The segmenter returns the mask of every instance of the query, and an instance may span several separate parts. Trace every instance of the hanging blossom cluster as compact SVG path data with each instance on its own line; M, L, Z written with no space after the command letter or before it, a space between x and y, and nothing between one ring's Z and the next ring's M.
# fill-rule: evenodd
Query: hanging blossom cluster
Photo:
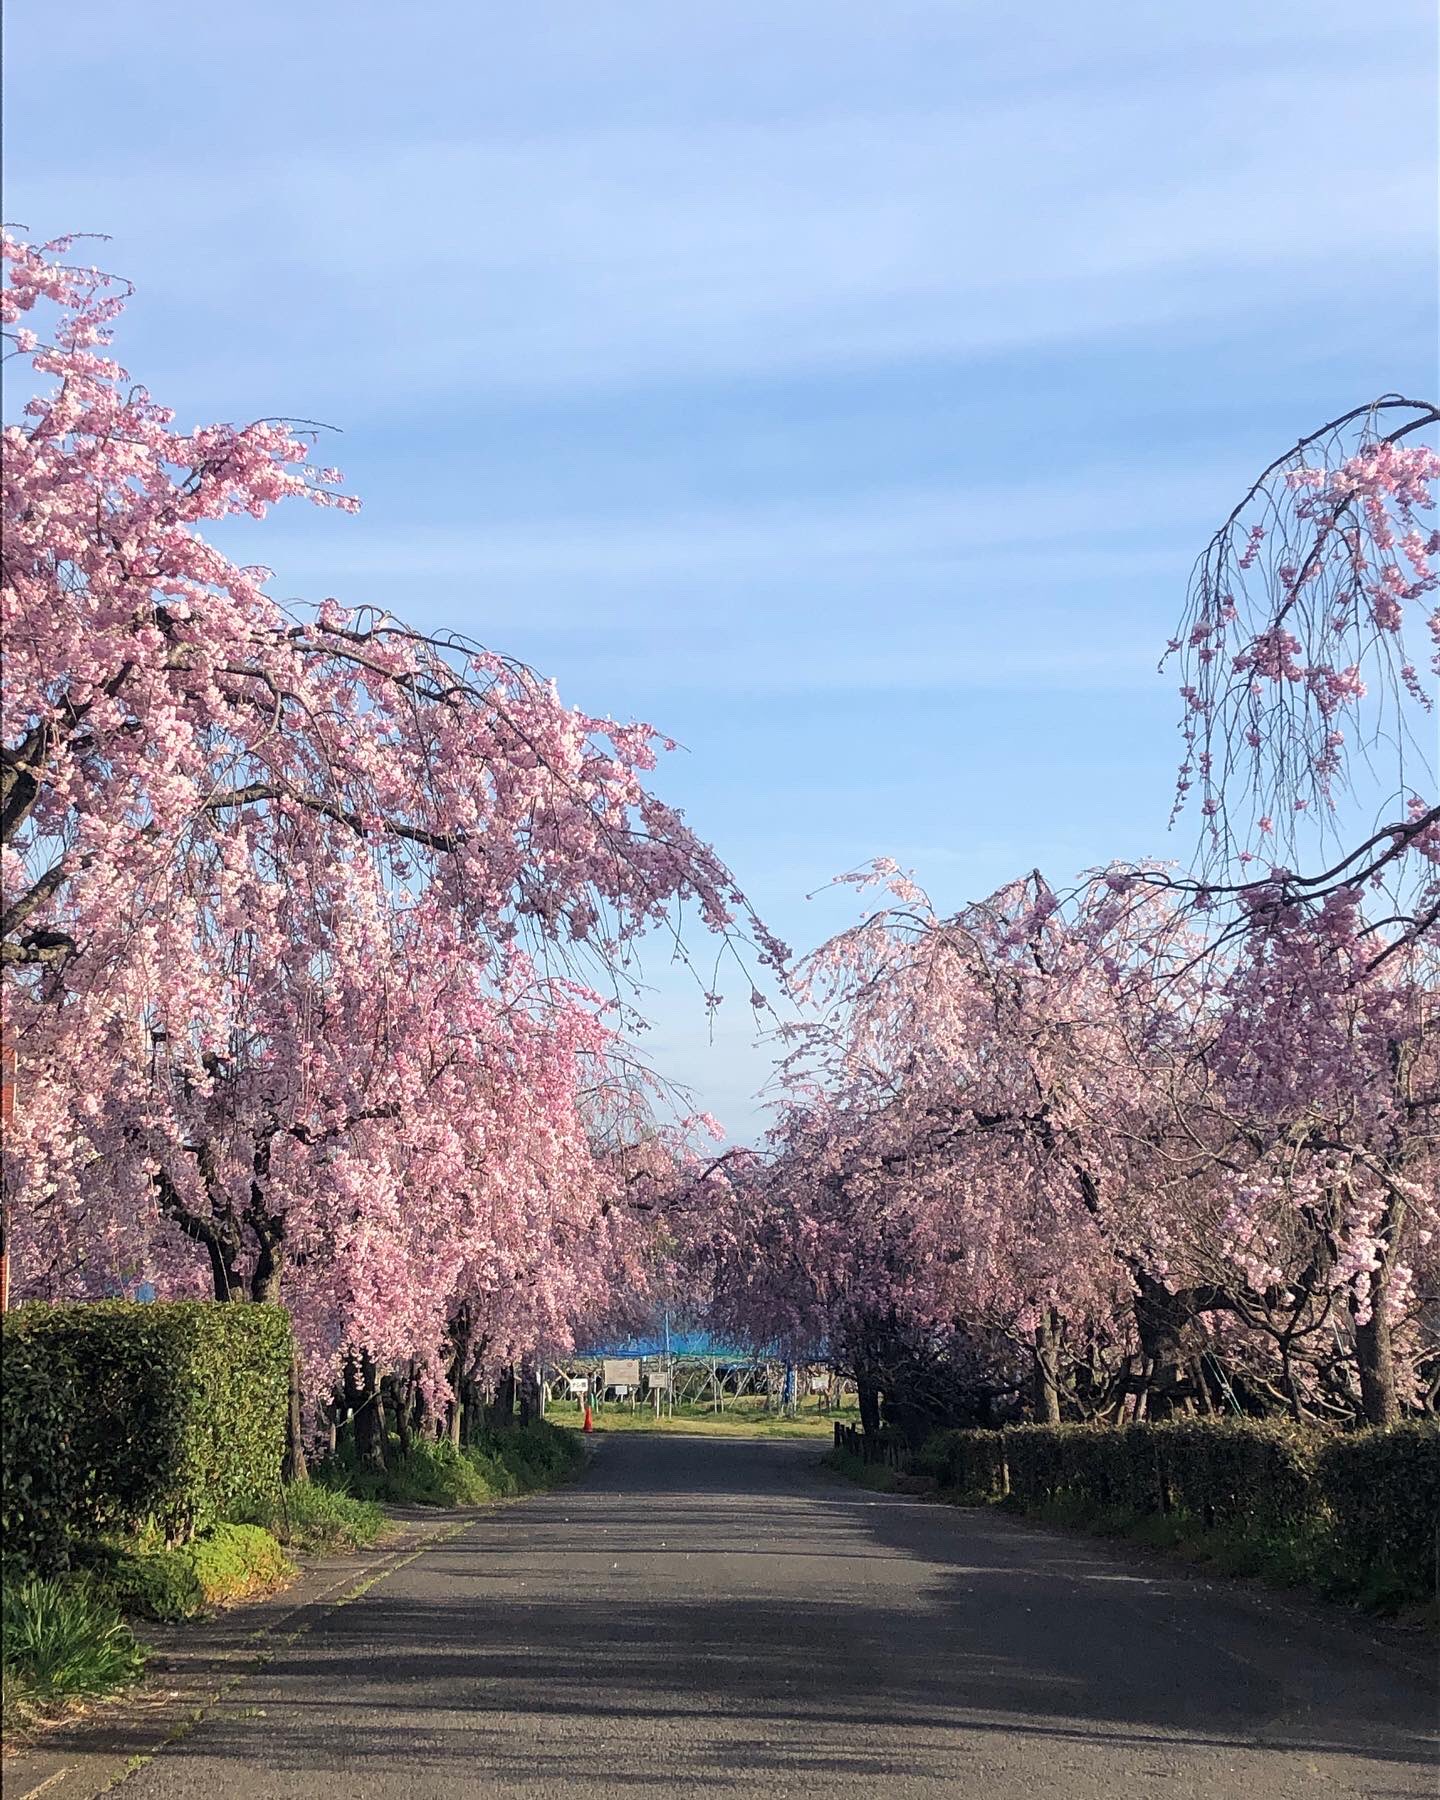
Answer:
M184 431L109 355L128 289L68 260L72 245L5 242L4 326L14 352L33 366L40 389L4 435L3 938L5 1043L16 1051L21 1104L4 1152L18 1291L46 1297L159 1290L284 1300L295 1314L310 1400L323 1401L344 1367L412 1365L436 1395L470 1370L552 1347L645 1289L666 1193L691 1178L690 1131L654 1124L652 1084L624 1041L637 938L691 910L739 956L779 966L787 953L753 917L721 860L647 785L664 740L650 729L575 712L529 669L465 641L420 634L392 615L328 601L300 614L270 598L265 568L239 566L202 536L204 526L292 500L354 510L303 432L276 420Z
M1440 895L1440 835L1432 756L1436 678L1440 675L1440 614L1433 488L1440 471L1440 452L1417 436L1440 422L1436 407L1390 396L1326 424L1267 468L1210 542L1194 570L1185 620L1168 650L1182 659L1186 755L1179 774L1176 810L1198 795L1208 857L1273 869L1298 891L1371 881L1387 886L1417 930L1432 922ZM1393 818L1340 862L1308 878L1297 873L1292 858L1306 837L1324 842L1337 810L1350 793L1357 760L1395 774L1381 801ZM1406 640L1419 628L1430 643L1420 658Z

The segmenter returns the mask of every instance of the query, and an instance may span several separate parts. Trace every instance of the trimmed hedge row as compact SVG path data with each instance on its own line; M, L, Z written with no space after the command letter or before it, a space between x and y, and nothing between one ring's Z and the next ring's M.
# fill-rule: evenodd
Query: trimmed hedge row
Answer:
M1417 1591L1440 1594L1440 1425L1418 1420L1385 1430L1367 1431L1330 1440L1320 1451L1319 1485L1337 1537L1360 1566L1388 1566Z
M939 1485L978 1500L998 1500L1007 1492L1004 1432L997 1430L975 1429L948 1429L932 1435L911 1460L915 1472L932 1477Z
M1311 1504L1317 1447L1311 1437L1279 1422L1227 1420L1223 1421L1178 1421L1129 1426L1022 1427L1004 1432L1009 1492L1023 1504L1043 1503L1069 1495L1099 1507L1147 1513L1182 1511L1206 1524L1245 1522L1260 1526L1286 1522Z
M280 1307L206 1302L144 1303L104 1301L65 1305L28 1304L4 1317L0 1356L3 1499L0 1516L7 1562L43 1574L67 1567L72 1541L152 1526L171 1543L278 1495L285 1442L291 1345L289 1317Z
M1311 1522L1330 1532L1338 1555L1354 1570L1387 1567L1421 1594L1435 1589L1440 1522L1440 1424L1418 1421L1390 1429L1338 1435L1262 1420L1181 1420L1116 1427L1096 1425L1028 1426L942 1432L931 1438L914 1460L915 1470L975 1500L1009 1500L1023 1509L1066 1500L1103 1512L1182 1513L1204 1527L1237 1526L1260 1534Z

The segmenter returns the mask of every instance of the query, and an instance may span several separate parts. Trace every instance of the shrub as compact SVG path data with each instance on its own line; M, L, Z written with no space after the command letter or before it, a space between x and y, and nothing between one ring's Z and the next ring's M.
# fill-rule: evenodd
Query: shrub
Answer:
M822 1463L848 1479L872 1491L888 1492L893 1491L897 1478L895 1470L883 1463L868 1463L846 1450L837 1448L830 1451L821 1459Z
M55 1306L29 1303L3 1320L3 1528L6 1551L14 1564L44 1573L65 1568L74 1539L154 1527L172 1543L278 1492L285 1440L291 1344L288 1316L278 1307L206 1302L140 1303L107 1301Z
M225 1524L215 1526L183 1545L146 1550L124 1545L96 1544L89 1551L95 1584L125 1612L165 1621L185 1620L217 1604L275 1588L296 1572L273 1535L255 1524Z
M80 1576L61 1579L32 1577L3 1587L3 1654L6 1726L22 1722L26 1713L55 1700L99 1696L135 1680L143 1669L145 1652L121 1620L113 1602L92 1582Z
M584 1452L572 1432L562 1430L538 1419L530 1424L481 1434L466 1452L478 1466L501 1473L507 1486L497 1486L496 1492L529 1492L552 1486L570 1477L583 1462Z
M521 1482L515 1471L503 1458L499 1450L491 1447L491 1434L483 1434L466 1447L463 1454L484 1481L492 1496L498 1498L512 1497L523 1491Z
M365 1499L396 1504L447 1507L477 1505L492 1497L492 1490L472 1461L448 1442L418 1437L407 1451L400 1451L393 1443L389 1446L387 1466L382 1470L371 1469L342 1454L335 1464L323 1468L319 1474L329 1484L339 1483Z
M1392 1575L1402 1588L1417 1595L1436 1597L1440 1567L1440 1423L1418 1421L1383 1430L1368 1430L1333 1439L1324 1446L1318 1461L1318 1482L1349 1570L1358 1577Z
M916 1472L930 1476L940 1485L961 1494L987 1500L1000 1498L1004 1492L1005 1474L1004 1440L1000 1432L970 1429L954 1429L934 1434L912 1460Z
M1284 1421L1245 1419L1164 1422L1153 1426L1130 1427L1155 1445L1157 1464L1166 1487L1161 1497L1162 1510L1178 1509L1197 1515L1207 1526L1240 1521L1258 1528L1286 1527L1315 1508L1315 1467L1319 1446L1317 1435Z

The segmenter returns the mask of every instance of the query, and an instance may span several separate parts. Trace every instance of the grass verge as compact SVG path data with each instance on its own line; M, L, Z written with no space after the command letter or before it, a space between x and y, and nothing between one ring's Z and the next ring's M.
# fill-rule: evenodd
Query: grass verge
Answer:
M30 1578L3 1586L3 1696L0 1701L6 1738L78 1702L100 1698L131 1685L143 1671L146 1653L122 1619L115 1601L89 1576L73 1575L55 1578Z
M1440 1604L1421 1597L1397 1570L1381 1561L1360 1568L1348 1565L1335 1535L1322 1521L1303 1517L1286 1526L1265 1529L1220 1524L1207 1527L1201 1519L1183 1512L1140 1514L1120 1509L1102 1509L1074 1500L1059 1499L1023 1508L1001 1501L1002 1508L1045 1523L1129 1542L1173 1556L1217 1574L1255 1579L1276 1589L1303 1589L1379 1616L1402 1619L1408 1623L1440 1628Z
M872 1491L881 1492L899 1492L901 1478L896 1471L883 1464L867 1464L862 1459L842 1450L833 1450L821 1459L823 1465L855 1483Z
M361 1498L337 1486L309 1480L286 1485L278 1500L251 1508L240 1522L262 1526L289 1552L304 1554L332 1554L372 1546L399 1529L373 1499Z
M485 1433L459 1450L446 1441L416 1439L405 1452L392 1439L383 1471L361 1466L345 1450L317 1471L317 1482L343 1495L370 1502L441 1507L466 1507L553 1487L575 1476L583 1460L583 1449L573 1433L562 1431L544 1421Z
M217 1605L269 1592L281 1587L297 1573L276 1539L260 1525L244 1523L217 1525L186 1544L168 1547L129 1543L101 1542L84 1548L85 1568L96 1587L124 1613L173 1623L193 1618Z

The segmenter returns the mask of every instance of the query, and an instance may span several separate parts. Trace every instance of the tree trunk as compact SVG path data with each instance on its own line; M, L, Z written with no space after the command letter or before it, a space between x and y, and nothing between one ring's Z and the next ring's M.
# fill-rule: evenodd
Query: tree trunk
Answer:
M527 1361L521 1363L518 1386L519 1420L522 1427L530 1425L540 1417L539 1377L533 1365Z
M447 1409L446 1432L450 1444L457 1450L461 1447L463 1436L470 1423L465 1416L468 1409L466 1402L469 1386L467 1375L472 1353L472 1335L468 1303L462 1303L449 1322L449 1337L452 1351L448 1372L452 1398Z
M218 1204L215 1217L207 1218L191 1211L184 1202L169 1175L162 1168L152 1177L154 1190L161 1210L174 1221L182 1233L205 1248L209 1262L215 1300L222 1302L244 1299L245 1287L237 1272L238 1244L233 1223L223 1212L223 1201ZM218 1182L210 1147L202 1142L197 1153L197 1164L212 1202L218 1201Z
M304 1444L300 1369L298 1351L292 1343L288 1388L287 1441L281 1477L290 1483L308 1481L308 1466Z
M1393 1192L1384 1210L1377 1235L1380 1243L1378 1266L1369 1274L1369 1315L1365 1322L1355 1321L1355 1345L1364 1417L1370 1426L1390 1426L1400 1422L1401 1412L1394 1360L1391 1326L1387 1313L1392 1251L1405 1217L1406 1206ZM1398 1058L1394 1045L1391 1052Z
M259 1242L256 1263L250 1279L250 1299L255 1303L279 1305L281 1300L284 1253L283 1242L279 1235L258 1235Z
M387 1414L393 1416L401 1454L406 1456L412 1447L413 1436L409 1403L401 1393L398 1377L393 1375L384 1379L381 1385L387 1404Z
M210 1260L212 1280L216 1300L221 1302L240 1301L244 1295L244 1285L235 1268L216 1236L211 1235L204 1238L205 1246Z
M415 1365L412 1361L409 1372L409 1420L412 1436L419 1436L426 1430L427 1404ZM429 1435L434 1436L438 1434L432 1430Z
M1391 1329L1385 1314L1383 1285L1373 1277L1371 1311L1367 1321L1355 1324L1355 1344L1363 1410L1366 1423L1372 1426L1391 1426L1399 1422L1401 1416L1393 1353Z
M347 1400L352 1410L352 1420L357 1460L362 1467L381 1473L386 1467L383 1423L378 1392L374 1382L374 1366L366 1355L358 1369L353 1358L347 1359L345 1367L345 1380Z
M511 1427L515 1421L515 1412L517 1383L515 1366L511 1364L504 1369L499 1382L490 1422L501 1429Z
M362 1369L367 1389L374 1397L373 1408L382 1446L388 1441L389 1421L387 1402L387 1386L368 1353L362 1352Z
M1208 1345L1200 1314L1227 1305L1227 1297L1219 1288L1207 1286L1190 1287L1174 1292L1141 1270L1135 1270L1134 1314L1144 1365L1143 1415L1160 1419L1170 1414L1190 1411L1194 1395L1194 1367Z
M1049 1425L1058 1425L1061 1421L1059 1374L1059 1345L1057 1323L1053 1311L1048 1310L1034 1332L1032 1403L1035 1422Z
M251 1303L281 1305L285 1254L283 1235L278 1225L267 1225L256 1230L258 1246L256 1263L250 1278L249 1288ZM298 1353L292 1346L287 1421L287 1439L283 1470L286 1481L302 1481L308 1479L308 1467L303 1437L300 1372Z
M858 1403L862 1429L867 1436L878 1435L880 1428L880 1399L878 1385L870 1374L857 1372L856 1378Z

